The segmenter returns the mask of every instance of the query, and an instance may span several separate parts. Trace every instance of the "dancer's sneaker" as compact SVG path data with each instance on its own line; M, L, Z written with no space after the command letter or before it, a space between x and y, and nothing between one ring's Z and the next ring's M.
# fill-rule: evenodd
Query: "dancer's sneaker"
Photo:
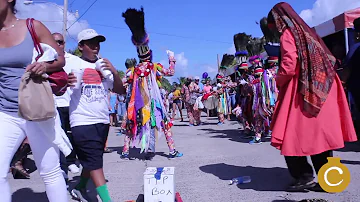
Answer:
M175 150L174 152L170 153L169 154L168 158L171 159L173 159L177 157L182 157L183 155L183 153L181 153Z
M74 189L72 190L71 191L71 196L76 200L82 202L88 202L87 198L86 200L85 197L89 198L87 196L86 189L79 190L75 189Z
M256 144L261 144L262 143L260 137L259 139L255 138L248 143L253 145Z
M134 160L135 158L134 157L130 157L129 155L130 154L125 153L121 154L120 158L124 160Z

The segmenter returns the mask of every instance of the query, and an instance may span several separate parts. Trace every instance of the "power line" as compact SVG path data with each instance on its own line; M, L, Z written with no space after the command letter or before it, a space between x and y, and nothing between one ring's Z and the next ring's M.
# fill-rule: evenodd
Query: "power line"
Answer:
M153 32L148 32L151 34L166 36L180 38L186 39L190 39L202 41L212 42L217 43L228 44L232 44L231 42L227 42L214 40L200 38L194 37L184 36L169 34L165 33ZM111 28L123 30L128 30L128 28L121 27L117 26L108 25L98 24L91 23L91 25L95 25L98 26ZM43 22L60 23L64 22L62 21L41 21Z
M86 2L79 8L84 8L86 4L87 5L88 4L90 0L86 0Z
M71 7L72 6L75 1L76 3L76 0L73 0L70 4L69 6Z
M148 33L153 34L165 36L174 37L187 39L191 39L203 41L219 43L228 44L233 44L229 42L228 42L213 40L206 39L195 37L183 36L171 34L155 32L150 32ZM97 24L91 23L91 25L95 25L105 27L113 28L115 29L128 30L129 28L120 27L116 26L109 25Z
M71 28L74 24L82 18L90 9L98 0L95 0L85 11L82 15L78 18L77 19L74 23L69 26L69 28L67 28L67 30Z

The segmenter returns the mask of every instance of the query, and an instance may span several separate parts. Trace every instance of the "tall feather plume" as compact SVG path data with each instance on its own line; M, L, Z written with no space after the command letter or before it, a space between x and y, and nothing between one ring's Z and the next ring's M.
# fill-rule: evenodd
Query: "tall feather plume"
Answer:
M262 38L255 37L251 37L251 38L248 43L246 47L247 50L249 54L249 56L260 55L261 52L263 48L263 42Z
M267 19L268 18L264 17L260 20L260 27L263 33L266 40L266 42L279 43L280 41L280 37L279 33L275 32L272 32L268 27Z
M233 62L235 58L235 56L234 55L224 54L221 62L221 67L224 68L230 67Z
M134 58L130 58L132 59L129 58L127 59L126 60L125 65L127 69L133 67L135 67L137 64L137 60Z
M125 23L127 24L131 31L133 36L132 35L132 39L136 42L142 42L146 36L147 35L145 29L144 10L142 6L140 10L138 10L131 8L127 9L122 15L125 19Z
M248 43L249 37L250 36L245 33L239 33L234 35L234 43L236 51L237 52L242 51L246 51L246 46Z

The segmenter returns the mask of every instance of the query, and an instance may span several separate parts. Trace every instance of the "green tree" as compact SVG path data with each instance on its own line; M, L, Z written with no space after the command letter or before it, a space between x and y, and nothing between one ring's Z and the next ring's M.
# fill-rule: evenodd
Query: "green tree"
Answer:
M184 85L186 81L186 77L179 77L178 80L178 84L179 82L182 87L183 83Z
M161 82L162 87L169 92L170 91L172 90L172 86L168 79L164 77L162 77Z
M125 77L125 72L121 70L118 70L118 73L121 79Z
M73 49L68 50L68 53L72 54L76 56L81 57L82 55L81 51L77 48Z

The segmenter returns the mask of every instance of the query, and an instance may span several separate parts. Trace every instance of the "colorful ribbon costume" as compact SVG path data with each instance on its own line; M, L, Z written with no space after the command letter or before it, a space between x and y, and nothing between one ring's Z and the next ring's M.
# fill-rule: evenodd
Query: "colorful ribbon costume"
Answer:
M139 59L139 63L132 69L127 72L129 77L127 119L127 132L132 141L133 145L137 142L139 142L141 146L141 152L155 152L155 141L164 133L167 141L170 153L170 157L177 157L181 154L175 150L174 140L172 138L172 134L171 130L172 124L164 106L159 86L161 77L174 75L175 62L174 53L170 51L167 51L170 65L169 69L164 68L160 63L152 63L152 52L148 45L149 41L149 35L146 33L144 23L144 16L143 7L141 10L129 9L123 14L125 21L132 33L132 42L136 47ZM129 152L125 150L123 153Z
M240 79L240 96L239 100L240 106L242 110L242 122L245 128L245 133L249 134L252 128L253 116L251 108L252 105L253 93L251 85L251 82L253 79L252 75L249 74L248 63L247 63L249 52L248 54L247 47L248 43L251 36L250 36L245 33L239 33L234 35L234 43L236 51L235 55L237 63L237 69Z

